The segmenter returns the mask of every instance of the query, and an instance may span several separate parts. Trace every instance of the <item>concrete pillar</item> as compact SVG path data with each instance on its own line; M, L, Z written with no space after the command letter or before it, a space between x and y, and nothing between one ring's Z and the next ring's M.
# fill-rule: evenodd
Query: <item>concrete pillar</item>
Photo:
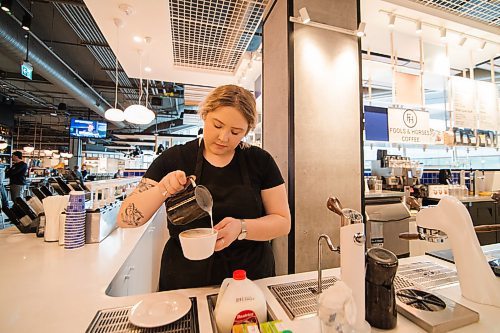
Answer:
M292 230L288 238L275 240L273 244L277 262L277 273L300 272L316 269L317 248L317 237L322 233L329 234L335 245L339 244L340 219L326 208L327 198L332 195L338 196L344 206L362 211L362 128L360 58L360 45L357 37L314 27L289 22L289 16L299 17L299 8L306 7L312 21L351 30L357 30L359 6L358 0L321 0L311 1L277 0L265 18L263 26L263 147L271 153L276 160L286 180L292 217ZM339 267L339 255L325 251L323 267Z
M80 138L75 137L71 137L70 139L69 152L73 154L73 157L68 160L68 165L71 170L75 165L81 167L83 160L82 146L82 142Z

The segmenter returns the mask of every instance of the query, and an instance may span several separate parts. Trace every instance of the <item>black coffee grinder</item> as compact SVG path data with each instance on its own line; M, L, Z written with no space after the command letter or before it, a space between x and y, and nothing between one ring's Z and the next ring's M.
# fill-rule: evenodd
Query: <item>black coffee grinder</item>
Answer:
M397 323L397 315L395 295L395 290L393 282L395 277L398 265L398 260L395 254L388 250L380 247L375 247L368 250L366 256L366 269L365 288L366 298L365 305L366 319L371 326L382 329L391 329L395 327Z

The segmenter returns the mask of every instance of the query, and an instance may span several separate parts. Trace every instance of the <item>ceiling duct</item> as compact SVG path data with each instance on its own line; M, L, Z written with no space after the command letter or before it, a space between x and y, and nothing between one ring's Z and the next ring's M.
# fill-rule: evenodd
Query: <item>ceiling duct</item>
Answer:
M98 114L103 117L106 109L112 106L78 75L75 71L53 52L30 31L29 58L36 71L46 79L72 96L84 105ZM26 41L24 37L26 32L20 28L18 22L7 15L2 13L0 16L0 47L20 59L24 59L26 52ZM120 128L124 127L124 123L115 122L111 122Z
M86 47L94 56L102 68L111 69L106 71L111 80L115 83L115 55L109 46L99 46L102 45L107 45L107 41L103 35L88 9L77 4L65 3L54 3L54 5L63 17L83 42L87 43ZM137 90L138 80L129 78L123 70L119 63L118 83L120 87L132 87L130 88L120 88L120 92L124 95L127 100L136 102L139 96Z

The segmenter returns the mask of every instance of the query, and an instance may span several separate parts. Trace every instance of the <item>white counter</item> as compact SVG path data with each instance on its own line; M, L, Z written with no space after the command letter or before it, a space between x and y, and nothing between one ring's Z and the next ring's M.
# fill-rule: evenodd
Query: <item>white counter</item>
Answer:
M149 230L154 230L154 223L164 223L164 216L157 214L153 221L136 229L117 229L100 244L88 244L78 250L65 250L56 243L47 243L31 234L20 234L14 227L0 232L0 332L5 333L48 332L84 332L94 317L98 310L133 305L141 299L141 295L121 297L111 297L104 294L110 283L134 249L140 238ZM320 332L318 318L314 318L291 321L266 287L273 284L316 278L316 271L299 274L270 278L257 281L264 291L271 311L280 319L288 323L293 332ZM500 315L500 309L476 304L461 298L458 286L440 290L440 293L479 312L481 316L480 322L454 331L463 333L474 332L500 332L497 322ZM206 295L217 293L217 288L197 288L177 291L183 294L197 298L200 328L200 333L212 333ZM425 332L402 316L398 314L398 327L390 332ZM431 257L425 257L425 260L437 262L450 268L454 265ZM339 275L339 269L332 269L324 271L324 276ZM402 259L402 263L423 259L422 257Z

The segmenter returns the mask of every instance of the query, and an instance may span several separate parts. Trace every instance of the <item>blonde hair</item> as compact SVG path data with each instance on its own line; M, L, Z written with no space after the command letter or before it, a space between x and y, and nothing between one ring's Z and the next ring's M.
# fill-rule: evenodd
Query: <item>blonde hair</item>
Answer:
M257 114L255 98L251 92L237 85L224 85L216 88L210 93L200 105L198 112L202 119L205 119L206 115L220 107L227 106L233 107L240 111L248 123L248 127L246 134L251 130L255 128L257 121Z

